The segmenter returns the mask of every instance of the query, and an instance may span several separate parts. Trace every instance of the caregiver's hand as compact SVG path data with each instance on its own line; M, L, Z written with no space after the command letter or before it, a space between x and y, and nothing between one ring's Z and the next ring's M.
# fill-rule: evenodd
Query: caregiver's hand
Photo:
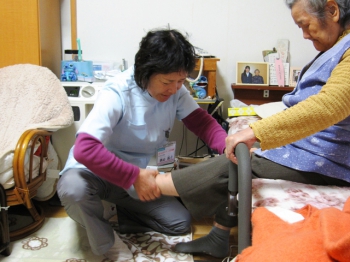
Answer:
M232 161L233 163L237 164L237 159L234 153L236 147L238 143L242 143L246 144L249 150L251 149L253 145L257 140L252 129L249 127L245 129L243 129L243 130L231 135L227 136L225 140L226 144L226 157Z
M157 184L156 183L156 177L159 173L158 170L148 169L144 169L140 168L140 172L138 177L134 183L134 187L137 193L140 200L143 201L150 201L160 197L161 196L161 192Z

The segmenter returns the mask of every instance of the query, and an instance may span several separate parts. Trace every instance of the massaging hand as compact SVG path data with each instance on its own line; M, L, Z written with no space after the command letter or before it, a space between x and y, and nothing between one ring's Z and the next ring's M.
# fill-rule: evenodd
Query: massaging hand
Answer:
M158 187L156 183L156 176L160 173L156 170L148 169L141 169L140 167L140 171L139 175L134 184L134 187L137 193L140 200L143 201L150 201L160 197L161 195L160 189Z
M232 161L233 163L237 164L237 159L234 153L236 147L238 143L245 143L247 146L249 150L251 150L253 145L257 140L252 129L249 127L241 131L231 135L227 136L225 140L226 144L226 157Z

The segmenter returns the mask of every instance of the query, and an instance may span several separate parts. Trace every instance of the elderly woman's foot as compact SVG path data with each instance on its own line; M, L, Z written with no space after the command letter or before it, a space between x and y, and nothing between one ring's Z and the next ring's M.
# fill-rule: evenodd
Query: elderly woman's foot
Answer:
M229 243L230 231L221 229L214 226L207 236L188 242L178 243L175 247L175 251L183 253L198 253L210 255L219 258L223 258L229 255Z

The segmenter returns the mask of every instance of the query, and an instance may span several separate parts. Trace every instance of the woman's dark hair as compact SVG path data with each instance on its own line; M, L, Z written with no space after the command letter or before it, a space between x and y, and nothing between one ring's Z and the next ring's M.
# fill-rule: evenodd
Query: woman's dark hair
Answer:
M250 66L246 65L248 66L245 66L243 73L244 73L247 68L250 70Z
M318 19L321 23L321 24L325 24L325 20L329 10L326 9L326 6L327 0L289 0L285 0L288 7L292 8L297 2L302 1L306 4L306 11L311 15L312 15ZM340 13L339 23L345 30L350 24L350 0L335 0L335 1L338 5Z
M139 51L135 54L134 74L134 78L138 86L139 86L144 90L146 90L151 75L155 73L160 74L165 74L184 71L189 74L192 72L195 66L195 52L194 48L178 30L162 29L149 31L141 40Z

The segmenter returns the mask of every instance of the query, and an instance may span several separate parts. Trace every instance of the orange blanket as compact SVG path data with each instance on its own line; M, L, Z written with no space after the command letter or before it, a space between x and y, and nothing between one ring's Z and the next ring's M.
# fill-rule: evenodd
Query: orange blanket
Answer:
M350 198L348 198L342 211L333 207L321 209L308 205L296 212L304 216L304 220L291 224L282 220L274 214L263 207L257 208L253 213L252 217L253 231L252 246L243 250L241 254L237 256L236 262L245 262L249 261L254 262L289 261L308 262L313 261L324 262L329 261L350 262Z

